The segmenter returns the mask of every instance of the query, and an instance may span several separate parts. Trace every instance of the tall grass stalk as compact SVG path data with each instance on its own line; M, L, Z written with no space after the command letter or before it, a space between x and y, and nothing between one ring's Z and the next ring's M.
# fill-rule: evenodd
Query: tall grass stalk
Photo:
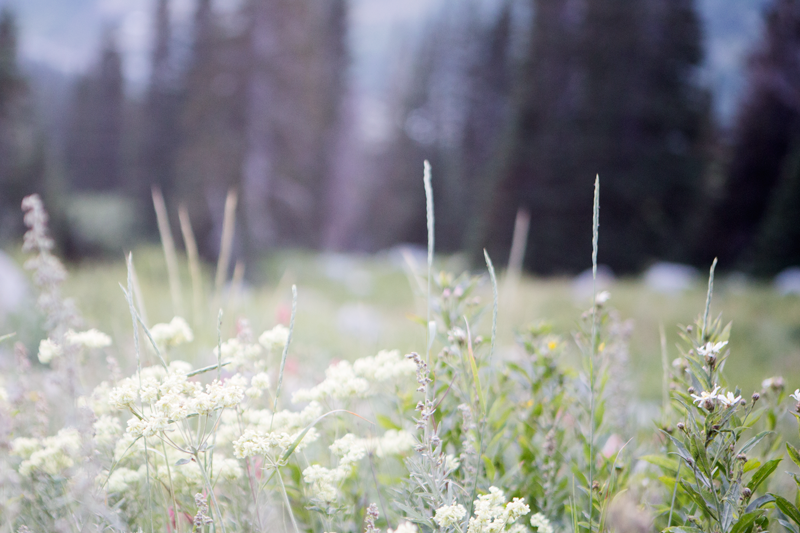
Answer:
M126 297L131 315L132 321L134 340L134 345L137 363L137 371L139 386L140 411L144 412L141 390L141 373L142 369L136 310L134 306L132 294L133 289L132 272L132 253L129 253L127 260L128 274L127 282L128 286ZM151 533L154 533L154 523L152 511L152 493L150 481L149 454L147 438L143 437L145 452L146 482L149 518L151 529Z
M297 305L297 290L296 285L292 285L292 303L289 330L289 332L286 343L283 350L274 401L273 409L271 417L269 431L272 431L272 428L281 390L285 367L286 360L288 355L289 347L292 339L295 321Z
M143 295L136 271L133 263L131 260L130 267L130 271L132 282L133 294L135 298L139 314L144 322L148 323L147 315L144 303Z
M502 293L506 302L513 300L515 294L521 277L524 260L530 227L530 212L523 208L519 208L516 216L508 265L503 282Z
M221 296L230 263L233 247L237 202L237 192L232 188L228 193L226 198L225 205L220 248L215 279L215 292L214 309L219 308L221 300Z
M153 186L151 192L157 219L157 223L164 252L172 301L174 314L179 315L183 315L183 306L178 267L178 261L174 243L169 223L168 215L164 200L161 191L157 186Z
M187 207L181 203L178 212L182 236L187 255L190 276L192 287L193 317L195 325L199 325L202 315L201 311L203 294L202 287L202 279L199 255L198 250Z
M431 329L431 318L432 296L431 292L432 282L433 261L435 245L434 234L434 200L431 180L432 178L431 166L428 160L424 160L424 172L423 179L426 198L426 209L427 231L428 246L427 255L427 318L426 322L428 325L427 350L427 358L426 362L430 368L430 352L433 340Z
M590 411L590 442L588 490L589 494L589 530L592 531L593 505L594 469L595 423L595 393L594 360L597 348L597 264L599 233L599 174L595 181L593 208L592 251L592 278L593 294L592 317L591 346L589 365Z
M701 343L707 342L706 336L708 323L708 319L713 292L715 269L717 262L717 258L715 258L712 263L709 274L708 290L703 318L703 323L701 335Z

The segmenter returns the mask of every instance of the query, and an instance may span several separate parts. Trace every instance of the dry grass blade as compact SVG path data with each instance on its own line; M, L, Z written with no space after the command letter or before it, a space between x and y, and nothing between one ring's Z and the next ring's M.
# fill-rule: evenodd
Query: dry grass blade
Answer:
M237 202L237 195L236 190L232 189L228 192L225 204L224 215L220 248L215 279L215 303L214 308L218 308L221 301L222 290L226 279L233 249L233 244L235 229L235 225Z
M197 246L188 211L185 205L180 205L178 210L182 236L187 255L192 288L194 321L197 325L201 317L202 301L202 279L199 255Z
M129 265L132 285L133 293L136 302L136 306L138 309L139 315L144 323L149 323L144 304L144 300L137 274L132 259L132 254L131 256L131 261Z
M183 307L178 268L178 264L176 251L169 224L168 215L163 196L159 188L155 186L152 189L152 197L157 219L157 223L164 252L167 269L174 314L178 315L182 315Z

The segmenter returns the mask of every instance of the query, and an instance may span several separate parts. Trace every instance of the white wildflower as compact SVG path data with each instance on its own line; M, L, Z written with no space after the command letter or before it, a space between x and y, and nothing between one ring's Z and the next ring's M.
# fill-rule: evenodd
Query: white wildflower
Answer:
M95 433L94 440L98 445L110 445L114 443L121 434L122 432L118 419L107 415L102 415L94 422L93 427Z
M445 528L458 524L462 520L466 513L466 509L460 504L439 507L435 512L434 520L440 527Z
M11 443L11 447L10 454L18 456L23 459L27 459L35 452L42 448L39 440L35 438L17 437Z
M383 350L373 357L367 357L356 360L353 364L353 371L359 376L374 382L380 382L402 376L413 376L416 372L416 365L413 360L403 357L398 350Z
M553 533L553 529L551 524L549 520L541 513L536 513L531 517L530 522L532 527L536 528L537 533Z
M110 337L96 329L92 329L81 332L76 332L70 329L65 334L66 341L71 344L80 345L86 348L93 349L100 349L111 345L112 341Z
M262 372L255 375L251 380L251 386L258 389L265 390L270 388L270 379L268 373Z
M610 298L610 293L607 291L603 291L601 292L596 294L595 300L598 305L602 305L606 303Z
M700 405L707 401L714 401L718 399L718 392L720 388L719 386L715 386L715 388L710 392L706 391L702 391L700 395L691 394L691 396L693 399L693 403Z
M186 375L191 372L193 368L191 364L185 361L179 360L171 361L168 367L168 373L171 374ZM154 364L154 368L162 368L159 366L155 366Z
M191 329L182 317L176 316L168 323L160 323L156 324L150 328L150 335L160 350L164 350L181 344L193 341L194 337Z
M365 379L356 375L351 364L346 361L341 361L328 367L325 380L311 389L302 389L295 392L292 398L292 402L317 401L323 400L329 397L341 400L356 397L362 397L367 394L369 387L369 382Z
M221 456L214 460L214 468L218 473L217 475L229 481L233 481L242 477L243 471L238 460L230 458L226 458Z
M117 387L113 388L108 394L108 401L111 408L117 410L125 409L133 404L138 397L137 384L130 378L125 378L118 383Z
M708 342L703 346L696 348L699 355L704 357L711 356L715 356L719 354L721 349L728 344L729 343L726 341L716 343Z
M317 464L315 464L306 468L303 472L303 478L306 483L310 484L310 491L313 497L329 503L334 501L337 497L337 492L336 485L347 475L340 469L328 469Z
M341 438L336 440L329 447L332 453L340 457L340 466L344 468L348 468L352 469L353 465L363 458L366 454L367 450L363 440L349 433Z
M124 467L119 467L114 469L109 478L106 487L108 492L120 494L126 492L130 485L137 483L141 480L139 473Z
M139 419L135 417L131 417L127 423L127 429L126 431L131 437L136 438L142 437L147 430L148 432L148 426L146 421Z
M406 430L393 430L391 429L386 431L377 443L376 450L376 456L381 457L389 455L401 455L410 452L416 444L414 436Z
M50 339L44 339L39 343L38 358L42 364L47 364L51 362L53 358L61 356L63 352L61 347Z
M230 361L234 367L243 367L247 362L256 360L263 350L259 344L246 344L239 341L239 339L234 337L222 343L220 347L215 347L213 352L215 357L219 357L223 361ZM221 358L219 355L221 352Z
M452 472L456 470L460 467L460 462L457 457L452 454L447 454L445 458L445 467L447 471Z
M742 400L741 396L734 396L734 393L729 391L725 395L721 394L717 395L717 400L721 403L726 406L730 406L738 404Z
M795 401L800 402L800 389L796 389L794 393L790 395Z
M418 533L418 527L414 524L410 522L406 521L399 524L397 530L388 529L386 533Z
M289 337L289 329L282 325L278 325L273 328L262 333L258 340L261 345L268 350L283 349L288 341Z

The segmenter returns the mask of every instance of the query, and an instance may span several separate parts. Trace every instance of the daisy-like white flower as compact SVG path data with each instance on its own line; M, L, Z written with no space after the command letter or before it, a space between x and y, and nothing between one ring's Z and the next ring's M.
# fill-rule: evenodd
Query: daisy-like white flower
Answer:
M599 293L598 293L595 298L596 302L598 305L602 305L606 303L610 298L610 293L607 291L603 291Z
M800 389L796 389L794 393L790 395L795 401L800 402Z
M724 341L716 343L708 342L703 346L698 348L697 351L700 356L718 355L722 348L726 346L728 342Z
M713 401L718 399L718 392L720 387L716 385L712 392L704 391L699 395L692 394L693 402L698 405L702 405L705 401L709 400Z
M741 396L734 396L734 393L729 391L725 395L721 394L717 395L717 400L721 403L728 407L736 404L741 400Z

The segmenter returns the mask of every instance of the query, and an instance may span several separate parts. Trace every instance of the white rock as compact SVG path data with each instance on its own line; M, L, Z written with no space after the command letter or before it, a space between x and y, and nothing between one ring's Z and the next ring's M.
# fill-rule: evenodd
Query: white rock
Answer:
M593 293L594 286L592 269L590 268L582 272L575 277L572 282L572 288L573 298L577 301L583 301L591 298ZM598 292L610 289L615 282L616 278L611 268L606 265L598 265L596 288Z
M775 278L773 282L773 286L778 293L783 296L800 294L800 267L789 267L779 273Z
M22 269L17 265L13 259L4 252L0 250L0 320L9 314L20 311L26 300L28 293L28 281Z
M699 281L700 277L699 271L694 267L684 264L664 262L654 264L644 273L644 284L650 289L657 292L666 293L676 293L685 291L689 289Z

